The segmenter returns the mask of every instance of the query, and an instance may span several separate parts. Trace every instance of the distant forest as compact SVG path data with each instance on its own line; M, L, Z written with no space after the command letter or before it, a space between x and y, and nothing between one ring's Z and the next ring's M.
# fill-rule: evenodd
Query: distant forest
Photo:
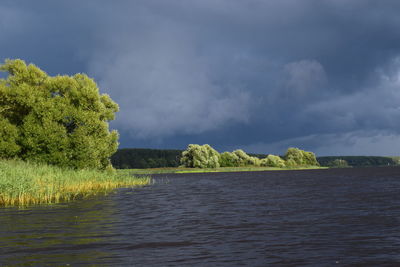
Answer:
M111 160L114 167L118 169L132 169L153 168L172 167L176 167L180 165L180 158L183 150L171 150L149 149L128 148L126 149L120 149L112 156ZM399 165L399 158L393 157L365 156L329 156L325 157L316 157L321 166L330 166L333 161L337 159L345 160L349 166L357 167L380 166L390 166ZM248 155L260 158L265 158L268 154L250 154Z
M328 156L324 157L317 157L317 159L321 166L330 166L330 163L338 159L345 160L349 166L357 167L380 166L392 166L399 165L399 161L394 157L371 156Z
M118 169L154 168L167 167L176 167L180 165L180 157L183 150L169 150L149 149L145 149L129 148L127 149L120 149L111 157L111 161L113 166Z

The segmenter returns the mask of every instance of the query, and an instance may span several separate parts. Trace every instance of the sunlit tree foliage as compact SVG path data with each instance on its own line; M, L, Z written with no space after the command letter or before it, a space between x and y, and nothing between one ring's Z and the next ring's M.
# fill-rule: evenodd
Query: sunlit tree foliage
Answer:
M301 150L297 148L289 148L286 153L284 157L287 162L286 166L297 166L306 165L315 166L319 166L319 164L314 153Z
M234 154L238 157L238 165L236 166L260 166L260 159L253 157L250 156L242 150L240 149L239 149L232 152Z
M109 158L116 151L118 144L118 133L114 131L110 132L108 121L113 120L115 114L118 110L118 106L108 95L99 93L99 89L94 81L84 74L78 74L71 76L50 76L33 64L28 65L22 60L6 60L4 64L0 66L0 70L8 74L6 78L0 80L0 158L19 158L25 160L42 162L65 167L106 169L111 166Z
M181 163L184 167L201 168L217 168L220 166L219 161L219 153L207 144L201 146L201 145L190 144L186 150L182 152Z
M261 166L274 167L278 167L280 168L285 167L285 162L281 157L269 154L266 158L265 158L261 160Z
M239 163L239 158L236 154L229 152L222 152L224 153L220 154L220 166L223 167L237 167Z

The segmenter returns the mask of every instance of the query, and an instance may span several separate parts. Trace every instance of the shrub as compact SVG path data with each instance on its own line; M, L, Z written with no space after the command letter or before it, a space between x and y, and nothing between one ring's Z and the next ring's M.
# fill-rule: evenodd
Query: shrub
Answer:
M312 152L302 151L303 155L303 164L308 165L315 166L319 166L319 164L314 153Z
M314 153L301 150L297 148L289 148L286 153L284 157L286 161L291 161L289 164L292 166L308 165L315 166L319 166L319 164Z
M278 167L280 168L285 167L285 162L281 157L273 155L268 155L267 157L261 160L261 166L274 167Z
M200 146L201 145L190 144L186 150L182 152L181 163L184 167L203 168L217 168L220 166L219 161L219 153L207 144Z
M301 150L297 148L288 148L288 149L284 157L284 158L286 161L290 161L289 165L293 166L298 165L302 165L303 163L303 154Z
M220 157L219 162L221 167L235 167L239 166L239 158L236 154L229 152L225 152L221 154L220 153Z
M298 165L293 159L290 159L285 161L285 165L288 167L294 167Z
M239 149L232 152L234 154L238 157L238 165L236 166L260 166L260 159L253 157L250 156L242 150L240 149Z

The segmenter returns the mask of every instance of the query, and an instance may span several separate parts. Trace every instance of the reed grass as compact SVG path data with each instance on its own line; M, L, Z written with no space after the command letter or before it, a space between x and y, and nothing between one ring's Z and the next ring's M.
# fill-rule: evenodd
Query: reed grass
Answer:
M47 204L65 202L88 197L99 194L105 194L121 187L136 187L148 185L152 180L148 177L135 177L131 175L118 172L103 172L95 170L77 170L60 168L43 164L31 163L15 160L0 160L0 206L23 206L33 204Z

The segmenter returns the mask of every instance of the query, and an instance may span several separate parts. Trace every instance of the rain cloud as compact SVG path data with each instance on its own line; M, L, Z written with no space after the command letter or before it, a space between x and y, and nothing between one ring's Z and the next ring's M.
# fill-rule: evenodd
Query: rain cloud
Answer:
M400 49L399 20L400 1L310 0L300 1L282 0L262 1L258 0L240 1L223 0L185 1L173 0L169 1L143 0L110 2L104 0L23 2L6 0L0 3L0 59L19 58L34 63L52 75L85 72L97 81L101 91L109 94L120 106L120 111L111 126L120 131L122 147L184 148L188 143L208 143L221 151L236 148L243 148L251 152L280 154L290 145L314 151L321 155L348 154L389 155L396 154L400 137Z

